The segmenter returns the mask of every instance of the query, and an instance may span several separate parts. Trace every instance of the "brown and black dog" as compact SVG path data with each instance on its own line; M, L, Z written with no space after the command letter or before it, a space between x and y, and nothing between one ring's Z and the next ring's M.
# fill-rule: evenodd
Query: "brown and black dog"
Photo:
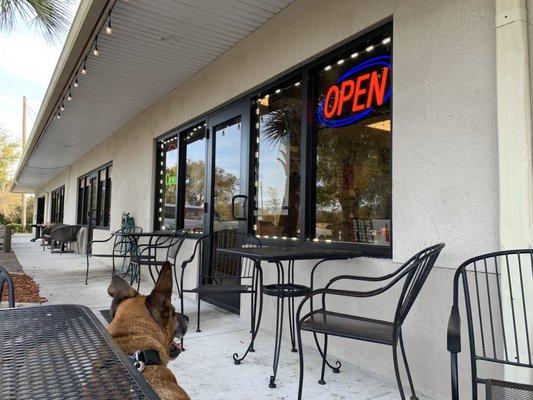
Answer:
M142 373L161 399L184 400L191 400L186 392L180 387L171 371L167 367L169 360L174 359L181 350L180 340L187 331L187 319L181 313L176 313L171 303L172 283L172 271L170 263L165 263L162 267L159 277L150 295L146 296L141 295L124 280L116 275L112 277L108 292L113 299L110 311L112 320L108 327L109 333L117 342L125 353L131 355L137 351L154 350L158 352L161 361L160 365L147 365Z

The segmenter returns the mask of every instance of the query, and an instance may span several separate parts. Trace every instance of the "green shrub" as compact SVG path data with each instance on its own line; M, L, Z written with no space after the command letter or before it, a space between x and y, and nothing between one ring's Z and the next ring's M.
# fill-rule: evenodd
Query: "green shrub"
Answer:
M20 233L24 230L22 230L22 225L18 223L10 223L5 225L11 229L12 234L13 233Z

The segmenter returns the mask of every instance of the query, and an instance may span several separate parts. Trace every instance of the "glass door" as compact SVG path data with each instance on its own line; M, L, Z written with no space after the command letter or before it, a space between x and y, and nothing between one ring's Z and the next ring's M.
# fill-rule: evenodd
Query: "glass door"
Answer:
M209 161L207 183L208 191L207 214L209 218L207 225L208 233L224 232L225 235L234 233L239 234L248 232L248 225L249 203L248 199L249 187L248 171L249 165L249 107L243 102L225 111L209 116L208 123L209 132L208 155ZM240 275L240 262L236 260L235 265L228 268L228 260L221 261L214 253L205 258L202 269L204 276L210 276L223 282L227 279L228 284L235 284ZM202 298L207 301L238 313L240 309L240 294L205 294Z

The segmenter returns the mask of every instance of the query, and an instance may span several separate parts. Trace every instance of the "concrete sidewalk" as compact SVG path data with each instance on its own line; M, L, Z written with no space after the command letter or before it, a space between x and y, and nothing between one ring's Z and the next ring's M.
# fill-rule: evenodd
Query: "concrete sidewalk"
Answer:
M186 337L185 345L187 350L169 365L181 385L193 400L295 399L297 394L299 364L297 353L291 353L288 339L283 342L276 389L270 389L267 384L272 371L272 361L274 338L271 332L259 331L254 353L250 353L241 366L233 365L232 353L243 353L250 339L249 323L226 311L202 302L202 333L195 333L196 303L186 298L185 312L191 317L189 332ZM107 293L112 268L92 259L88 286L84 285L85 269L85 258L78 254L50 254L49 250L43 252L39 244L30 242L31 235L15 235L13 239L13 248L25 272L40 285L41 295L48 299L48 304L60 304L69 303L86 305L101 318L99 310L108 308L111 300ZM321 360L315 348L304 347L305 365L304 399L396 400L400 397L394 382L386 382L354 366L343 362L340 374L326 373L327 384L322 386L317 383L320 375ZM148 280L144 279L140 291L147 294L151 288ZM173 299L175 305L179 304L177 294ZM418 394L420 400L430 399Z

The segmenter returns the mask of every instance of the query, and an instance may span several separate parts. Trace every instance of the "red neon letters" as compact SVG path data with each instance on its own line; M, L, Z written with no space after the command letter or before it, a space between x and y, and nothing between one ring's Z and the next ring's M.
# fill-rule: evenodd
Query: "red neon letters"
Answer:
M336 84L332 85L328 90L325 97L323 111L324 117L329 119L336 115L338 118L343 113L345 104L351 104L351 112L356 113L374 106L379 106L383 104L386 90L389 68L383 67L380 75L378 70L367 72L356 77L343 81L340 85Z

